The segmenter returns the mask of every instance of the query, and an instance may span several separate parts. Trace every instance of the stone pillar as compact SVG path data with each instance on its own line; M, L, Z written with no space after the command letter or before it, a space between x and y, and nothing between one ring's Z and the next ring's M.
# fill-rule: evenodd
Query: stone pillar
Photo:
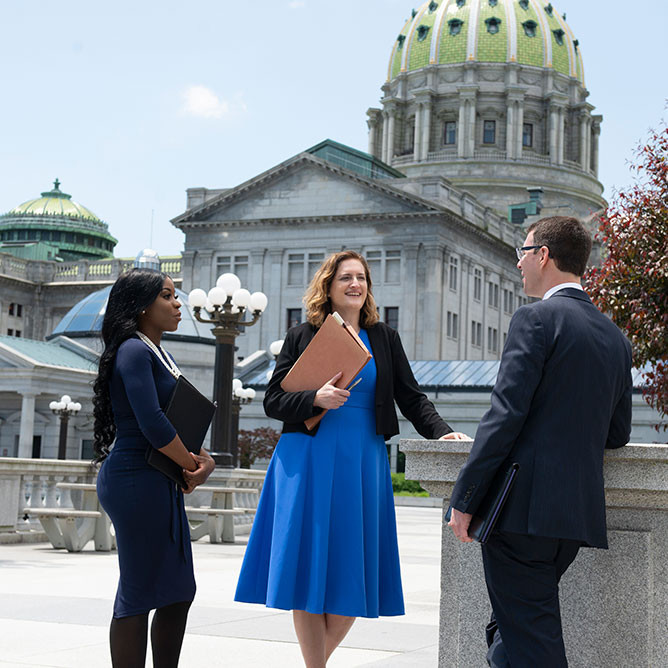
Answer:
M381 160L387 163L388 141L388 112L383 110L382 115L383 122L382 123L382 137L381 156Z
M475 149L476 127L476 109L475 100L472 98L469 102L468 111L467 134L467 154L470 158L474 156Z
M509 159L515 158L515 145L516 129L515 110L516 104L513 100L508 102L506 116L507 114L506 133L506 157Z
M387 152L387 156L386 163L391 166L394 155L395 129L395 112L394 108L389 110L388 129Z
M266 320L265 326L269 342L283 337L286 334L283 310L283 305L281 297L282 293L282 269L283 249L279 248L273 248L268 250L269 260L269 270L264 282L265 289L263 290L268 298L268 306L262 318Z
M252 293L258 291L264 292L264 259L266 250L262 248L254 248L250 252L249 282L247 288ZM260 349L265 349L275 338L268 338L271 330L265 322L263 315L255 326L246 329L246 341L245 345L246 349L249 353Z
M382 118L380 110L376 109L369 109L367 112L368 119L367 124L369 132L368 137L368 153L376 157L380 157L378 153L379 152L378 139L378 125L380 120L382 123Z
M600 123L602 119L602 116L594 116L593 119L591 135L591 161L590 165L596 177L598 177L599 153Z
M22 393L20 428L18 455L19 458L32 458L32 453L34 430L35 406L35 394L29 393Z
M609 550L582 549L560 583L560 602L568 660L570 668L589 668L593 666L668 666L668 637L665 626L668 618L668 570L665 565L668 548L668 445L630 444L622 449L606 451L604 463ZM485 587L479 543L463 544L456 540L450 529L444 524L442 538L439 668L456 668L483 665L486 652L484 633L491 609ZM468 455L471 441L401 440L399 447L406 455L406 478L417 480L433 495L443 498L446 509L457 476Z
M417 261L419 246L416 242L403 245L402 254L402 297L400 307L403 312L400 318L403 326L400 334L408 359L416 359L416 328L422 326L417 321Z
M564 156L564 146L565 124L565 109L561 106L558 111L557 130L557 164L563 164Z
M191 250L185 250L182 254L181 267L182 265L182 284L181 288L187 295L195 286L196 288L194 277L194 260L195 252Z
M428 100L423 103L422 110L422 130L421 153L421 160L425 161L427 160L430 146L431 126L431 100Z
M423 330L423 351L417 351L419 359L441 359L441 333L443 326L442 296L444 255L444 245L436 244L425 244L426 258L426 281L424 289L424 307L418 318L418 324Z
M466 153L466 136L465 132L467 115L466 114L466 100L460 97L457 136L457 149L459 158L465 157Z
M550 164L558 164L558 128L559 112L557 107L551 104L549 111L549 144Z
M422 105L419 103L416 104L414 133L414 145L413 149L414 153L414 161L416 162L420 161L422 136Z

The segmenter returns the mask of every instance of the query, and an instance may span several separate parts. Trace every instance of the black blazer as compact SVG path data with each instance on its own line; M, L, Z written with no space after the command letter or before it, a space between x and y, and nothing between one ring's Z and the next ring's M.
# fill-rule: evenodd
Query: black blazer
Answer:
M367 330L377 372L375 404L376 408L376 433L384 435L385 441L400 432L394 404L395 400L402 413L424 438L435 439L453 431L436 411L432 403L420 389L414 377L397 331L380 322ZM268 417L283 421L283 433L300 432L313 436L317 432L318 426L311 431L304 426L304 420L320 413L322 409L313 406L316 391L284 392L280 386L282 380L316 333L317 329L309 323L302 323L288 331L272 377L265 392L264 405L265 412Z
M499 528L505 531L538 536L578 540L592 547L607 547L603 469L604 448L619 448L628 442L631 426L631 348L621 331L594 306L583 291L566 287L546 300L521 307L512 318L489 410L482 419L468 460L460 473L451 498L451 506L463 512L474 513L497 471L516 461L521 467L513 490L499 520Z

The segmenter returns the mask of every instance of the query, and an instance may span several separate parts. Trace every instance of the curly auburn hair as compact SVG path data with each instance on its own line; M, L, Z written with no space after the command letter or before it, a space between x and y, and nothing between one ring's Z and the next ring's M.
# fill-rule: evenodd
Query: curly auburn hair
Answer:
M360 327L365 328L375 325L379 320L378 310L372 291L372 282L369 267L363 255L351 250L347 250L335 253L326 258L313 277L305 294L303 300L306 310L306 318L309 323L317 327L322 325L327 315L332 312L331 302L328 295L330 287L341 262L351 259L359 261L362 265L365 271L367 286L367 296L360 313Z

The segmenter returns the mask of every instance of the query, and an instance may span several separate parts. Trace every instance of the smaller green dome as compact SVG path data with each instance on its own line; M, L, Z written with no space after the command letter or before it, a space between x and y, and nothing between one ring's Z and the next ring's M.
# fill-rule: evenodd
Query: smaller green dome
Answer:
M101 219L88 209L75 201L71 200L71 195L60 191L60 181L56 177L53 190L42 192L40 198L30 200L21 204L9 211L7 215L59 216L84 220L93 222L102 223Z

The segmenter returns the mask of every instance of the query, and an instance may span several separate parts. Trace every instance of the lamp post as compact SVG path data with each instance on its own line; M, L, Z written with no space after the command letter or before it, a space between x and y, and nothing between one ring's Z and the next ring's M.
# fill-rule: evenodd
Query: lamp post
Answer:
M273 356L276 361L278 356L279 355L284 343L284 339L280 339L272 342L269 347L269 351ZM267 381L271 380L275 367L267 371L266 375Z
M81 404L77 402L73 402L69 395L63 395L59 401L54 401L50 402L49 407L54 414L60 417L60 428L58 452L58 459L62 460L66 459L67 434L69 420L70 416L76 415L82 408Z
M188 299L196 319L201 322L212 324L212 331L216 339L216 352L214 372L214 400L217 406L212 425L211 454L218 465L232 469L236 463L232 447L232 421L233 379L235 339L242 332L241 328L254 325L260 318L267 305L267 297L261 292L252 293L241 287L240 279L234 274L226 273L217 278L216 286L207 291L197 288L190 292ZM247 312L251 315L251 320L243 320ZM209 316L204 318L203 311Z
M251 388L244 388L241 381L235 378L233 382L232 417L232 452L234 465L235 469L238 465L238 443L239 421L241 406L249 403L256 397L256 391Z

